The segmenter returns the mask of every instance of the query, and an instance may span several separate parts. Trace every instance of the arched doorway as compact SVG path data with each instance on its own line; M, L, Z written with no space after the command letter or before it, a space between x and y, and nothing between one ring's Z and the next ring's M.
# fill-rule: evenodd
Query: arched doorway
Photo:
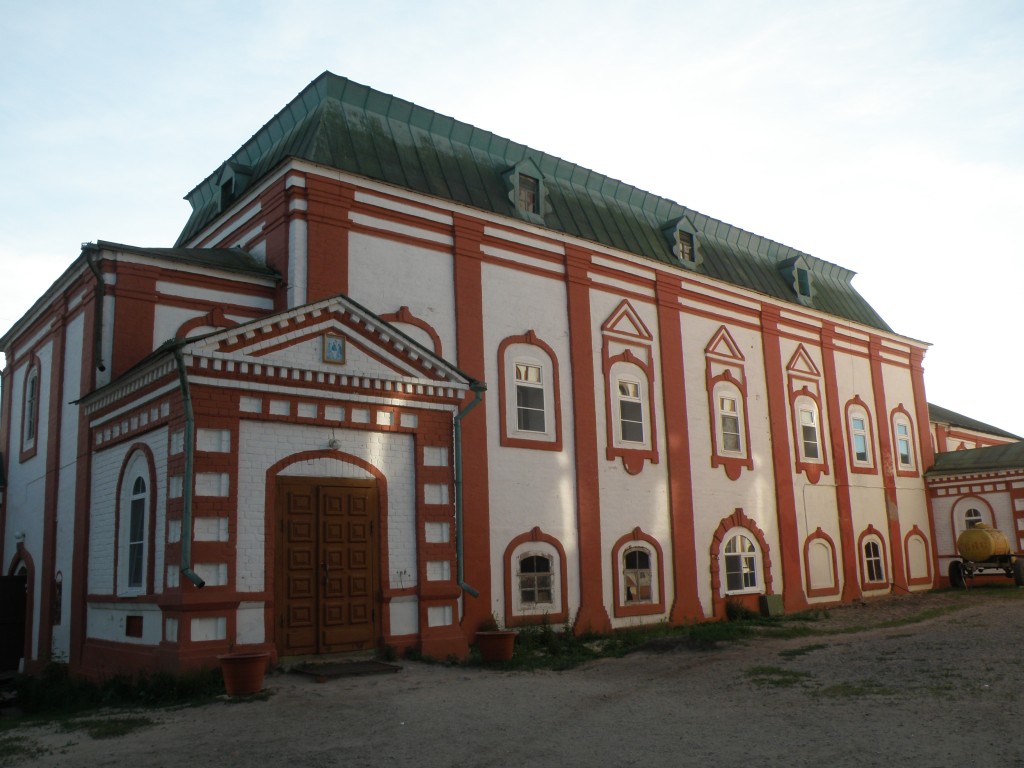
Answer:
M10 575L0 577L0 671L18 670L25 652L26 640L27 610L28 569L22 560L12 568Z
M275 584L276 644L280 656L333 653L374 648L380 637L380 624L378 572L378 489L376 480L281 477L277 481L276 504L277 535Z

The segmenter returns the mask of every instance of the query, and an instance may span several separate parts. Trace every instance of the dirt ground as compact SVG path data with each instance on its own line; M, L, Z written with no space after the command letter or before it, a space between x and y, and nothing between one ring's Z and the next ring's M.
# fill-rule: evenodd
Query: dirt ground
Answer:
M1009 587L894 597L837 609L813 626L829 633L788 640L760 638L704 651L681 648L598 661L566 672L514 672L402 661L400 673L317 681L305 676L277 672L268 677L269 697L240 703L221 701L197 708L145 711L156 723L115 739L93 740L81 730L66 734L53 726L20 728L12 734L32 744L31 755L0 755L0 766L139 766L189 768L236 766L584 766L879 766L1024 765L1024 594ZM924 612L930 619L907 623Z

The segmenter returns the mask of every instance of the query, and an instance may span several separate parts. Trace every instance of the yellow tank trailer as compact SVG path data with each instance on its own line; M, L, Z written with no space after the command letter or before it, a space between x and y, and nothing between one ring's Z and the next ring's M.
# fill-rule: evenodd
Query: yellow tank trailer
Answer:
M1024 554L1018 555L1012 552L1008 538L999 530L983 524L978 524L960 533L955 544L962 559L955 559L950 562L948 573L950 584L953 588L966 588L968 579L987 571L1000 571L1008 577L1013 578L1017 586L1024 586Z

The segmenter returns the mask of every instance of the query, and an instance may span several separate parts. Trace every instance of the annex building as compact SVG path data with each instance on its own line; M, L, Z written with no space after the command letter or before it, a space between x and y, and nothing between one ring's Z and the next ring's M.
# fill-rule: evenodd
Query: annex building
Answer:
M547 154L325 72L187 195L194 212L170 248L92 242L0 342L7 364L2 378L0 568L26 591L21 657L29 670L54 657L96 678L123 670L208 666L229 649L269 650L275 658L389 646L464 657L477 627L492 614L509 626L545 621L578 631L722 618L730 601L755 609L773 595L787 611L934 586L936 541L922 472L934 462L922 366L926 345L893 332L852 286L851 271Z

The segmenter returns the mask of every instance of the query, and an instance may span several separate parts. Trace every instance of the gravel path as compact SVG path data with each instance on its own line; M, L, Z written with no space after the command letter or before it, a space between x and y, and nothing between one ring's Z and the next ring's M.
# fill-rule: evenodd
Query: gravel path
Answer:
M254 765L335 766L787 766L877 766L1024 765L1024 641L1024 592L1011 587L888 598L832 611L813 626L829 633L790 640L760 638L707 651L684 649L633 654L623 659L604 660L565 672L510 672L405 662L401 673L317 682L308 677L276 673L267 679L272 694L264 700L239 703L219 702L198 708L145 712L156 724L115 739L93 740L83 732L64 733L49 725L5 733L34 754L0 754L0 766L139 766L193 768Z

